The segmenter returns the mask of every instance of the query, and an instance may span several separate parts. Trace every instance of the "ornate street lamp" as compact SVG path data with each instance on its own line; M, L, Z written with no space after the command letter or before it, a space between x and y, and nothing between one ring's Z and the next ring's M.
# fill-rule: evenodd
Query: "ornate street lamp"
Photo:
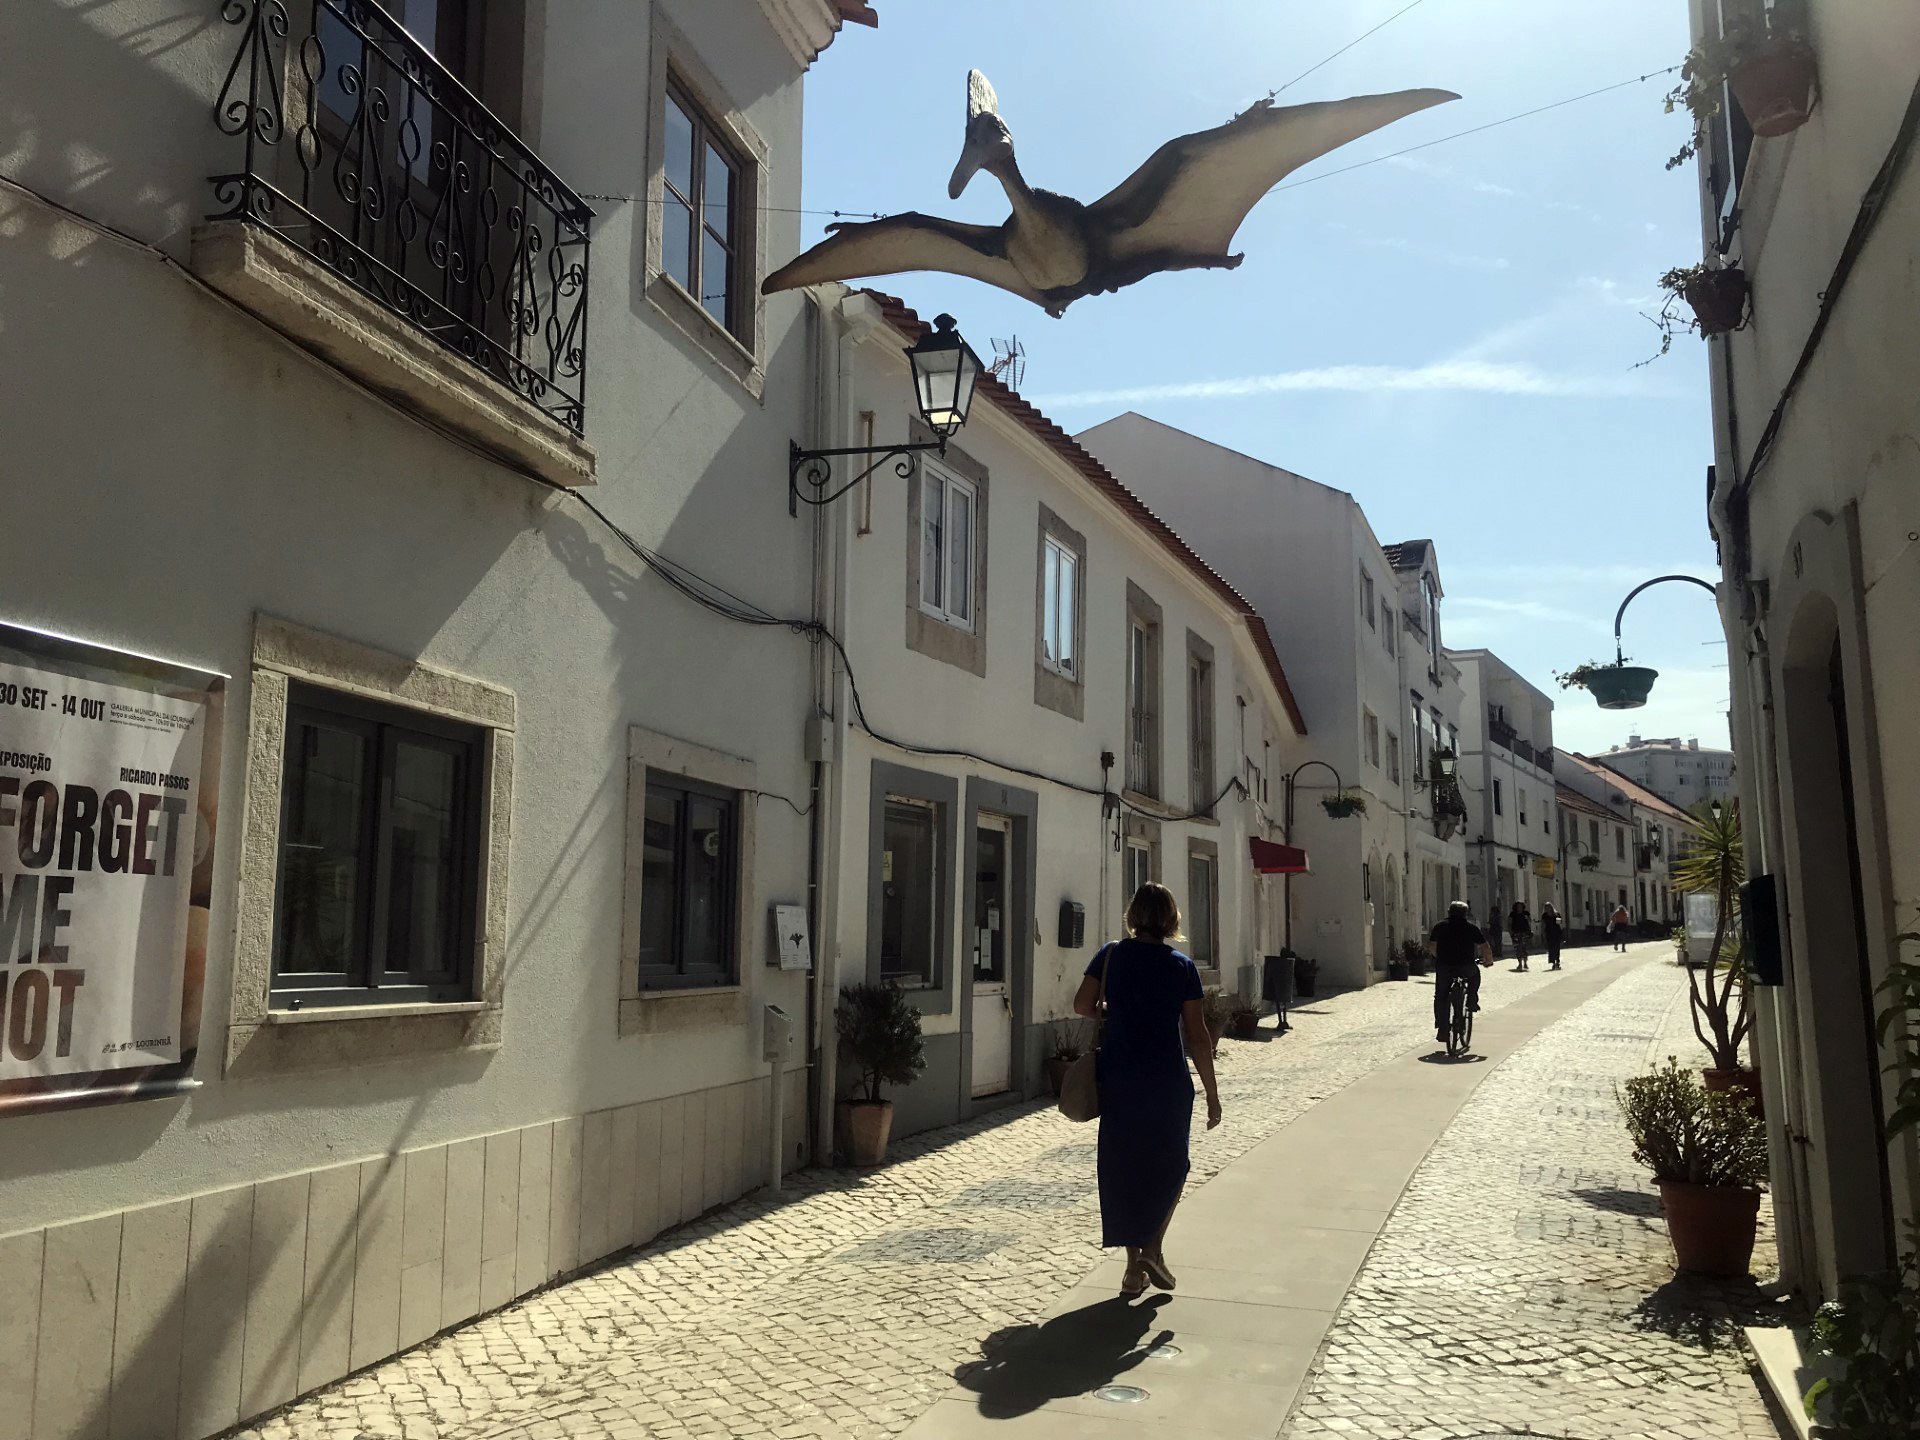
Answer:
M905 351L912 368L916 400L922 420L937 438L933 441L903 442L889 446L805 449L790 441L789 512L796 515L799 502L822 507L846 494L889 460L897 460L896 472L903 480L911 474L909 455L926 451L945 452L948 440L966 423L982 367L981 359L957 331L953 316L941 313L927 332ZM873 458L872 464L838 488L823 494L832 480L834 460L848 457ZM802 482L812 493L802 491Z

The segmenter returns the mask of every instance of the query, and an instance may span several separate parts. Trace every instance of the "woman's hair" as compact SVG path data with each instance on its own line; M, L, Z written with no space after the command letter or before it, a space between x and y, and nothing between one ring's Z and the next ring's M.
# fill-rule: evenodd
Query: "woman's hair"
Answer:
M1168 887L1149 881L1138 889L1128 906L1125 917L1127 929L1135 938L1169 943L1180 938L1180 914L1176 900Z

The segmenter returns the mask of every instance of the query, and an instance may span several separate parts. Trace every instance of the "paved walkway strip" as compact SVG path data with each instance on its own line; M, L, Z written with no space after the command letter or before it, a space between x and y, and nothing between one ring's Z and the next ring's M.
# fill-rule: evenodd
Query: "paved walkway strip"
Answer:
M1043 1395L1030 1383L1035 1323L1110 1297L1081 1283L1110 1281L1098 1243L1092 1133L1037 1105L900 1143L882 1171L808 1171L780 1197L753 1196L588 1274L355 1375L244 1432L261 1440L548 1440L558 1437L779 1440L828 1435L880 1440L924 1423L966 1423L1004 1409L991 1428L1009 1435L1127 1434L1141 1440L1189 1372L1181 1433L1239 1433L1232 1415L1257 1411L1257 1435L1274 1435L1356 1270L1361 1294L1374 1278L1366 1242L1392 1243L1407 1212L1393 1203L1434 1137L1478 1081L1485 1095L1519 1062L1437 1066L1414 1057L1432 1052L1429 987L1387 984L1309 1004L1284 1039L1224 1045L1221 1075L1228 1123L1195 1139L1193 1183L1169 1248L1182 1282L1175 1306L1099 1306L1093 1324L1113 1327L1094 1344L1063 1332ZM1490 975L1475 1048L1500 1056L1621 972L1622 963L1601 951L1571 952L1566 974ZM1328 1430L1386 1434L1312 1412L1329 1368L1308 1384L1301 1417ZM1115 1377L1150 1393L1132 1405L1084 1396ZM1170 1329L1178 1352L1147 1359L1127 1331L1149 1342ZM1636 1243L1666 1263L1658 1221ZM1328 1345L1333 1357L1355 1302L1349 1299ZM1648 946L1628 960L1651 962L1665 947Z

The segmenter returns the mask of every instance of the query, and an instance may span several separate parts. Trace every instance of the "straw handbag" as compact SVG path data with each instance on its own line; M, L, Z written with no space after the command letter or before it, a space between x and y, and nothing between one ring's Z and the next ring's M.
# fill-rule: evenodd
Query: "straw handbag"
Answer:
M1058 1110L1071 1121L1084 1122L1096 1119L1101 1112L1097 1070L1097 1062L1100 1040L1100 1027L1097 1023L1093 1039L1087 1051L1073 1062L1062 1082L1058 1103ZM1101 963L1098 1006L1099 1013L1103 1015L1107 973L1113 948L1110 944L1104 950Z

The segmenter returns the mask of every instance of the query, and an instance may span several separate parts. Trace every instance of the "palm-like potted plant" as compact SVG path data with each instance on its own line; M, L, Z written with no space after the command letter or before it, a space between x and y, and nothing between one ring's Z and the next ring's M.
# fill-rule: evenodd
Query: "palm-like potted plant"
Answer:
M1658 672L1650 668L1633 666L1625 655L1618 655L1612 664L1595 661L1585 662L1566 672L1555 672L1555 677L1562 688L1587 688L1601 709L1635 709L1645 704Z
M1759 1196L1768 1179L1764 1125L1743 1092L1706 1090L1691 1071L1670 1056L1667 1064L1626 1082L1618 1094L1636 1161L1648 1167L1659 1191L1679 1270L1737 1277L1749 1273L1756 1232Z
M1667 113L1685 108L1694 125L1688 142L1666 164L1671 170L1695 156L1711 120L1722 112L1724 88L1730 88L1756 137L1775 138L1797 129L1807 121L1814 106L1817 65L1807 29L1784 5L1771 7L1763 15L1729 14L1718 36L1705 37L1684 57L1680 81L1664 99Z
M891 1129L893 1104L882 1096L882 1085L903 1086L912 1083L926 1067L920 1013L896 984L858 984L842 988L836 1014L837 1033L859 1076L859 1093L842 1102L850 1159L855 1166L875 1166L884 1160Z
M1075 1021L1061 1020L1054 1023L1051 1034L1051 1048L1044 1065L1050 1091L1054 1096L1059 1096L1066 1073L1085 1050L1080 1029Z
M1707 1088L1717 1090L1737 1086L1748 1092L1758 1108L1760 1092L1757 1074L1742 1063L1742 1046L1752 1026L1750 991L1747 982L1743 940L1738 921L1739 890L1746 873L1738 802L1700 820L1685 857L1675 862L1670 873L1673 888L1682 893L1714 894L1717 908L1714 937L1700 966L1689 965L1690 1013L1695 1032L1713 1061L1703 1075Z

